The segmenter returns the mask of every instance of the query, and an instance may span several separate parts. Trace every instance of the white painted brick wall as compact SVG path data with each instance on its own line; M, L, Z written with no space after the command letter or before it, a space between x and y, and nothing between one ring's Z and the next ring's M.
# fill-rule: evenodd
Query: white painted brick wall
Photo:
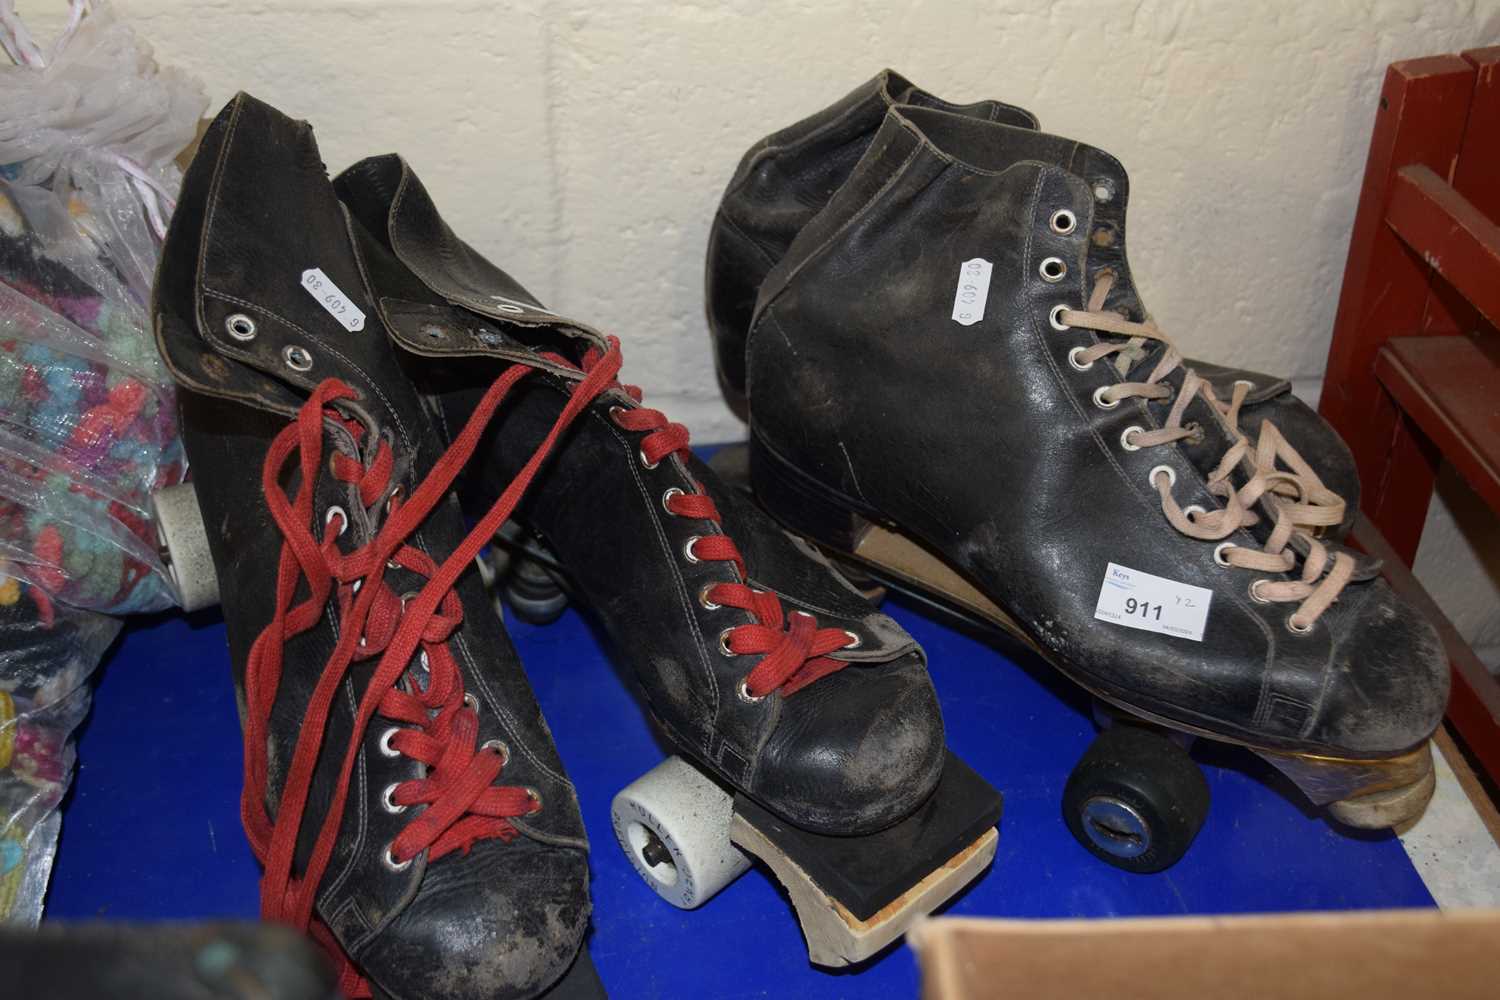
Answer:
M1034 109L1047 129L1092 142L1115 153L1132 173L1131 262L1153 312L1189 353L1316 380L1322 372L1381 75L1391 60L1500 43L1500 0L1278 0L1274 2L1006 0L962 4L897 0L782 0L670 3L641 0L421 0L119 0L162 59L200 75L217 105L241 87L314 124L331 170L367 153L397 150L409 158L463 235L553 306L621 334L626 348L626 376L703 440L735 438L743 432L717 396L702 318L702 255L710 216L734 164L751 141L833 100L887 64L953 100L998 97ZM1457 602L1474 638L1500 644L1500 596L1441 511L1432 525L1443 574L1426 574L1441 600ZM44 34L62 7L61 0L23 1L22 10Z

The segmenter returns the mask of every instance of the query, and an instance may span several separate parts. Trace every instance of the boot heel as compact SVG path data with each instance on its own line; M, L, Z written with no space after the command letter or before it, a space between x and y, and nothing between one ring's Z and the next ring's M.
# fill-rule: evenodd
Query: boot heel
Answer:
M823 486L776 455L753 434L750 446L750 477L756 498L760 505L791 530L827 547L844 552L853 552L857 540L870 522L844 504L836 492Z

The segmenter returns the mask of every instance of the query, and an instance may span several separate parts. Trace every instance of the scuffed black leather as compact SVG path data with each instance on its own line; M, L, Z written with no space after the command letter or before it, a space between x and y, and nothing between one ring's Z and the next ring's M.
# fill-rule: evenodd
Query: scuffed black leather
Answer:
M400 486L410 497L444 447L379 316L354 254L348 222L324 169L309 127L242 93L213 120L187 173L160 264L153 303L158 345L182 392L183 433L218 575L237 690L244 708L244 671L251 644L273 614L281 534L266 509L260 474L271 441L318 383L334 375L361 392L361 404L390 436ZM364 736L333 856L320 886L316 910L349 955L386 995L405 999L532 997L560 976L577 955L588 920L586 839L577 801L515 651L491 612L477 572L469 572L455 588L465 610L463 623L449 641L469 692L479 701L480 740L502 739L511 751L502 781L539 790L543 810L514 822L523 835L509 845L491 838L429 864L424 853L400 873L382 863L383 850L412 817L392 814L381 805L384 788L423 776L423 764L378 750L388 724L378 714ZM331 599L323 624L290 640L271 721L268 808L274 813L305 710L338 634L340 611ZM294 870L301 870L323 821L370 669L356 666L339 692L314 778ZM325 474L316 482L316 512L339 504L352 518L342 547L364 544L378 527L352 487ZM368 317L362 330L350 333L299 285L303 270L319 267ZM461 511L451 495L409 540L441 562L466 534ZM255 319L257 335L247 344L227 336L225 319L239 312ZM295 345L311 353L310 372L289 368L282 351ZM426 581L403 569L391 569L386 576L396 590ZM327 448L354 446L330 423Z
M599 398L570 428L514 518L546 541L569 576L573 589L643 688L650 712L680 750L799 827L853 835L887 827L913 811L934 788L944 759L944 730L921 650L892 620L874 610L821 560L696 462L667 457L653 470L639 458L642 434L624 431L608 416L611 408L637 405L619 390ZM517 322L513 313L492 309L489 287L534 315L542 307L507 276L486 287L469 248L453 237L408 166L394 156L363 160L337 178L339 193L374 241L362 251L380 290L383 314L401 336L447 345L411 370L440 411L449 435L461 428L481 392L523 344L576 358L595 340L591 330L559 316L549 323ZM662 506L665 490L690 490L696 480L713 496L748 565L751 585L779 593L788 612L801 608L816 615L821 626L843 628L860 638L860 646L834 654L852 665L787 697L747 701L737 691L759 657L723 653L719 635L752 619L745 611L704 607L698 598L706 587L738 576L729 563L688 560L683 551L693 536L721 531L711 523L675 516ZM489 427L465 501L473 509L486 508L526 461L565 404L573 377L554 369L520 384ZM485 343L494 347L489 365L464 355Z
M711 229L707 253L705 303L715 360L724 392L734 408L745 411L745 340L761 283L801 229L819 212L847 177L868 146L889 107L903 104L930 107L1025 127L1039 127L1036 118L1026 110L994 100L959 106L942 100L887 68L830 106L757 142L745 153L727 187Z
M836 103L754 144L741 160L725 192L711 228L705 271L705 308L721 386L733 409L746 412L745 342L759 290L768 272L784 256L793 240L843 185L874 137L889 108L903 106L936 110L1028 130L1040 128L1031 112L992 100L957 106L931 95L891 70L885 70ZM1333 428L1293 393L1286 379L1205 362L1188 361L1226 401L1237 379L1254 383L1242 409L1241 424L1253 439L1263 421L1271 420L1322 475L1326 485L1347 500L1346 522L1328 531L1331 539L1344 538L1359 507L1359 481L1351 453Z
M1110 364L1079 371L1068 364L1069 349L1098 342L1092 330L1051 328L1048 314L1057 304L1080 309L1103 268L1117 278L1106 307L1140 320L1145 314L1125 261L1126 174L1109 154L1066 139L921 109L892 110L860 163L823 212L801 231L762 289L747 348L756 480L775 474L808 496L869 519L896 524L943 555L995 599L1062 668L1094 691L1142 711L1260 747L1362 756L1392 755L1422 743L1442 718L1449 676L1434 629L1378 580L1351 584L1304 636L1286 627L1295 605L1256 603L1248 586L1263 575L1214 563L1214 544L1185 537L1166 522L1149 475L1162 463L1174 470L1178 503L1217 507L1204 478L1232 441L1217 411L1197 399L1183 418L1203 426L1203 443L1124 450L1119 441L1127 426L1160 427L1170 403L1129 399L1109 410L1093 404L1095 390L1122 380ZM1109 562L1212 590L1212 605L1202 642L1125 628L1094 620L1095 603ZM961 262L979 256L994 262L986 312L978 324L964 327L949 318ZM1040 262L1051 255L1067 263L1067 275L1054 285L1038 276ZM1079 223L1070 235L1055 234L1047 222L1062 207L1074 211ZM1156 363L1153 350L1126 377L1141 378ZM1257 534L1241 529L1228 541L1257 547Z

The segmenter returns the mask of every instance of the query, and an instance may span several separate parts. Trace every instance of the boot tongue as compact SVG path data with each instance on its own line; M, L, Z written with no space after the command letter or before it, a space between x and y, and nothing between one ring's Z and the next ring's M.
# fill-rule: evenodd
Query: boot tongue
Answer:
M603 351L608 345L604 335L588 325L546 308L516 280L461 240L442 217L418 176L400 156L391 154L364 159L341 173L334 183L338 193L368 233L416 280L412 283L429 295L409 290L399 297L417 301L430 295L489 321L528 345L540 334L580 339ZM436 353L486 353L485 346L498 346L476 336L472 343L463 339L444 345L429 343Z

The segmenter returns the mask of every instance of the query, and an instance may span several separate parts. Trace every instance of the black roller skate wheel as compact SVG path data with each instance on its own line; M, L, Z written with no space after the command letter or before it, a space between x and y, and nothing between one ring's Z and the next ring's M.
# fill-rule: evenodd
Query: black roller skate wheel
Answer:
M1206 818L1210 793L1203 774L1184 749L1170 739L1155 732L1127 724L1116 724L1102 733L1072 771L1063 794L1063 814L1069 830L1084 847L1109 864L1137 874L1163 871L1183 858Z
M547 625L557 620L568 605L569 599L559 582L547 569L536 562L517 554L511 559L511 571L505 582L505 599L518 619L532 625Z

